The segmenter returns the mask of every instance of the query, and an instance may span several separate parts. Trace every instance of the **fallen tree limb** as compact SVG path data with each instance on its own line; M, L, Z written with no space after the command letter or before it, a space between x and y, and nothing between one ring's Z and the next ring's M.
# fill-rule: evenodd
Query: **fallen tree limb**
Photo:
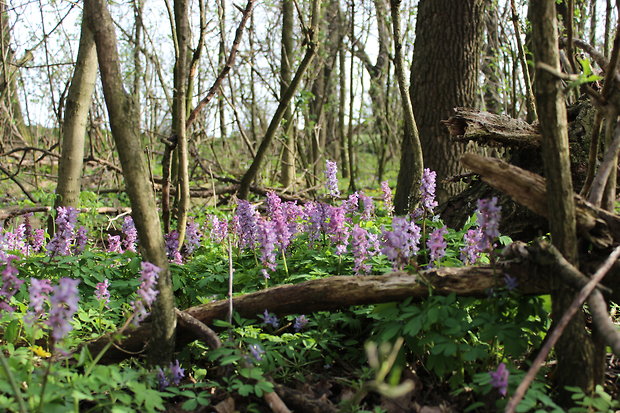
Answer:
M547 196L546 186L544 178L534 173L520 168L498 159L467 153L460 159L464 166L481 176L482 180L491 186L503 192L509 196L516 202L526 207L540 216L548 217ZM585 238L596 247L602 249L611 247L615 243L620 242L620 216L608 212L589 203L579 195L575 195L577 228L578 234Z
M542 135L540 133L539 128L519 119L515 119L504 115L498 115L469 108L457 107L453 116L442 122L448 129L453 141L460 142L474 141L482 145L491 146L506 146L522 148L540 148Z
M530 295L547 294L551 287L550 277L545 272L545 268L526 262L513 261L502 266L499 274L495 274L491 267L455 267L426 270L414 275L402 272L395 272L380 276L336 276L313 280L293 285L282 285L233 298L235 311L246 317L255 317L266 309L279 315L302 313L306 314L316 311L344 309L354 305L363 305L403 300L409 298L418 301L427 298L430 290L435 294L446 295L454 293L463 296L487 297L489 289L504 286L504 274L508 274L517 281L521 293ZM139 327L128 332L126 338L119 343L117 348L111 348L101 361L105 363L117 362L145 348L144 343L151 339L150 323L145 323ZM226 320L229 306L229 300L220 300L184 310L187 314L204 324L208 325L217 319ZM183 345L195 339L195 335L180 322L177 334L177 346ZM91 354L97 354L110 340L105 336L87 344Z
M4 221L19 216L37 212L50 212L52 207L46 206L35 206L33 207L16 207L0 208L0 221ZM117 214L131 212L131 208L125 207L99 207L94 209L98 214ZM80 212L85 213L91 212L93 209L89 208L79 208Z

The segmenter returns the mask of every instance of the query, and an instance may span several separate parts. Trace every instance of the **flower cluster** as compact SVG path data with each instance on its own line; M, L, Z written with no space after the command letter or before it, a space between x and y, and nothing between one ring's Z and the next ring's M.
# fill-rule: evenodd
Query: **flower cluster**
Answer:
M496 371L489 372L491 379L491 384L494 388L498 389L499 393L503 396L506 396L507 392L509 373L504 363L500 363Z
M421 236L420 228L413 222L406 218L400 217L394 217L392 221L392 230L388 230L384 229L382 232L383 242L381 250L388 258L392 262L394 270L401 270L404 266L408 264L411 257L417 254L419 250L419 244Z
M56 220L56 231L52 239L47 246L48 253L51 255L68 255L70 252L70 248L75 238L74 230L77 220L78 210L72 207L57 207L58 214Z
M356 224L351 232L351 245L354 258L354 267L353 269L356 275L367 274L370 272L371 266L366 261L369 256L369 234L367 230Z
M381 183L381 187L383 196L383 200L385 208L389 216L393 215L394 209L392 192L390 187L388 181L384 181L382 182Z
M32 324L41 318L44 312L44 305L50 294L53 290L50 279L41 279L31 278L30 281L29 291L30 305L35 312L29 312L25 320L28 324Z
M186 237L184 245L185 247L185 254L190 255L200 246L201 238L202 240L202 235L199 230L198 227L193 220L188 220L186 227Z
M122 231L124 235L123 244L125 251L136 252L136 245L138 238L138 234L132 217L128 215L129 216L125 216L124 221L122 227Z
M427 246L430 251L430 255L429 260L431 264L441 259L445 255L445 251L447 244L444 236L448 233L447 228L444 226L434 230L429 236L427 240Z
M489 250L493 248L495 239L500 235L499 230L499 223L501 215L501 207L497 205L497 198L494 197L490 199L479 199L477 202L477 213L478 224L482 233L482 237L480 243L481 250Z
M162 391L171 385L178 386L183 378L185 377L185 369L181 368L178 360L175 360L175 362L170 364L166 372L160 367L158 367L157 377L159 384L159 389Z
M245 200L238 200L237 203L236 217L238 218L236 231L239 236L239 239L241 248L253 248L256 244L258 236L258 220L259 216L254 206Z
M439 204L435 201L436 179L436 172L429 169L430 168L425 168L421 179L420 188L420 199L422 207L426 212L432 213L434 209Z
M482 235L480 228L476 228L470 229L464 234L464 239L465 245L460 250L460 258L462 262L466 265L473 264L478 260L479 256L482 251L481 247Z
M302 315L296 317L294 322L294 326L293 327L296 332L299 332L305 328L309 321L307 317L306 316L302 314Z
M274 221L269 221L260 217L258 228L258 242L260 246L261 254L261 262L263 265L261 272L266 280L270 278L268 270L275 271L276 267L275 247L277 239Z
M9 303L14 294L17 292L23 283L24 282L17 277L18 271L13 262L19 258L15 255L8 255L1 251L0 252L0 264L4 264L4 269L2 272L2 286L0 289L0 310L12 312L14 309Z
M95 294L96 299L103 304L105 304L109 303L110 294L108 289L109 287L109 280L105 278L103 282L97 283L94 294Z
M326 160L325 174L326 178L326 182L327 188L331 197L336 198L340 196L340 192L338 187L337 170L337 165L335 161Z
M267 309L266 308L263 314L263 323L266 325L270 325L274 328L278 328L279 326L279 321L276 315L269 313Z
M210 239L217 243L222 243L228 236L228 221L224 219L220 219L217 215L211 215L209 219L210 227Z
M175 230L173 230L169 233L164 235L165 245L165 249L168 259L172 262L178 264L182 264L182 257L178 249L179 245L179 233Z
M50 327L52 331L51 335L55 343L60 342L72 328L71 320L78 308L79 293L77 287L80 281L76 279L65 278L61 278L58 285L54 287L53 292L49 298L50 304L49 316L46 324Z
M372 220L375 210L374 202L373 199L362 192L359 193L359 198L362 203L363 209L361 220Z
M145 319L148 314L147 308L150 308L158 295L158 291L156 288L157 280L159 276L160 268L149 262L141 262L141 283L137 291L138 299L132 302L132 306L135 313L135 317L133 321L136 326Z
M108 244L107 251L113 253L122 253L121 240L120 236L118 235L114 235L108 234Z
M290 230L287 214L280 199L276 193L270 190L267 194L267 211L273 225L279 248L283 251L287 249L291 241L292 234Z

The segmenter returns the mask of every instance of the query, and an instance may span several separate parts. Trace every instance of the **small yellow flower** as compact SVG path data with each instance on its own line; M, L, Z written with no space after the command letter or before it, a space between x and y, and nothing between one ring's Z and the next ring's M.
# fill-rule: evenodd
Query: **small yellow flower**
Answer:
M29 348L39 357L46 358L51 357L51 353L45 350L40 346L33 346Z

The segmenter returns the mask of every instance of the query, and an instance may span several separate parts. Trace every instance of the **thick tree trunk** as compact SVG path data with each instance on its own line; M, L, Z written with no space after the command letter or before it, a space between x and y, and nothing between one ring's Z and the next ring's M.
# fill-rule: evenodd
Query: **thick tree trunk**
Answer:
M476 107L478 87L479 65L485 0L420 0L418 8L413 62L411 70L411 97L421 141L425 166L437 172L437 197L440 203L461 189L459 185L448 185L441 181L464 172L458 161L465 149L465 145L455 145L449 141L448 135L440 122L450 116L453 108L459 106ZM408 168L412 163L412 151L404 140L401 158L401 168ZM410 182L409 192L403 186L401 198L407 199L417 187L419 182Z
M105 99L113 135L119 155L132 209L132 215L137 228L143 258L161 268L157 285L159 293L153 306L152 315L153 320L149 346L149 354L152 362L158 364L169 360L174 349L176 320L171 280L157 208L149 177L149 173L144 158L135 110L132 99L123 88L116 38L113 22L104 0L85 0L85 14L94 34Z
M59 163L58 179L54 207L69 206L76 208L79 206L79 199L88 112L92 101L97 73L97 54L93 34L86 20L83 16L81 27L81 35L76 64L72 80L69 89L66 102L63 129L62 151Z

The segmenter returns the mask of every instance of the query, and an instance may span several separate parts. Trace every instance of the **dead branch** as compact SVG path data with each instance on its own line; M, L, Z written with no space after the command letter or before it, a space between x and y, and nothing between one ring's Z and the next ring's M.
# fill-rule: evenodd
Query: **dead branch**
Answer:
M547 196L546 186L544 178L532 172L520 168L498 159L467 153L461 158L461 162L469 169L479 174L484 182L508 195L516 202L526 207L540 216L548 217ZM598 248L602 249L611 247L615 243L620 242L620 217L591 204L578 195L575 195L577 228L578 233Z
M508 146L522 148L539 148L541 143L541 135L538 127L530 124L522 120L512 118L505 115L498 115L469 108L457 107L453 116L442 122L448 129L453 141L460 142L475 141L481 145L492 146Z

